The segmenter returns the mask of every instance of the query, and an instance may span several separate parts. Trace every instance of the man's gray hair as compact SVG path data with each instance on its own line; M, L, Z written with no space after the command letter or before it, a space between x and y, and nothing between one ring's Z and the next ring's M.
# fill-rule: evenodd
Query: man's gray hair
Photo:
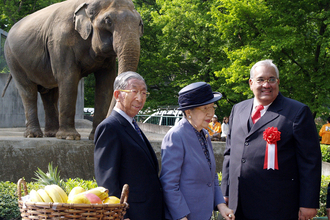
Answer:
M253 79L254 73L255 68L259 66L266 66L270 67L270 66L274 68L278 79L279 77L279 71L277 67L272 61L273 60L267 59L265 60L260 61L253 65L253 66L250 71L250 79Z
M131 71L127 71L122 73L117 76L114 82L114 90L125 89L126 89L127 85L128 85L128 81L131 79L135 79L142 80L146 85L144 78L139 74L135 72Z

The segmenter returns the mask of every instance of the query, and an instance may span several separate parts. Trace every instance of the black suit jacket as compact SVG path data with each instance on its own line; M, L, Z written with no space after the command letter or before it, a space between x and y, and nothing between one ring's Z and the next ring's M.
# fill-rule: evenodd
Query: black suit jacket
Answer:
M98 185L109 189L109 195L120 197L123 185L128 183L129 187L129 194L128 198L129 208L125 216L133 220L155 220L162 219L163 214L163 196L158 175L159 168L156 156L149 142L143 133L144 142L129 122L116 111L112 111L111 115L98 125L96 130L94 139L95 147L94 155L95 177Z
M222 190L226 196L229 196L229 208L236 210L239 197L241 202L243 211L246 217L250 219L274 220L289 219L297 219L299 207L315 208L319 208L319 198L321 175L321 154L317 131L313 119L311 112L307 106L297 101L285 97L279 94L263 116L252 126L250 130L248 125L253 104L253 99L244 101L234 106L231 113L229 125L230 129L227 139L223 169ZM265 154L266 142L263 138L263 132L269 127L277 127L281 134L281 140L277 142L278 160L279 170L269 170L263 169L264 158Z

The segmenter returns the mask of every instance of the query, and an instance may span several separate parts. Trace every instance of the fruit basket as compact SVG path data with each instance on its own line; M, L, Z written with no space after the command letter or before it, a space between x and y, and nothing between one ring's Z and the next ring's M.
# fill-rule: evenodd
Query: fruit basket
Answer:
M26 183L23 179L20 179L17 184L18 196L18 204L20 209L22 220L39 219L73 219L104 220L108 219L115 220L122 220L126 214L126 210L129 206L127 202L129 192L129 188L126 183L123 187L122 192L119 204L89 204L57 203L35 202L29 202L22 201L22 190L21 186L23 185L25 195L29 195L28 194Z

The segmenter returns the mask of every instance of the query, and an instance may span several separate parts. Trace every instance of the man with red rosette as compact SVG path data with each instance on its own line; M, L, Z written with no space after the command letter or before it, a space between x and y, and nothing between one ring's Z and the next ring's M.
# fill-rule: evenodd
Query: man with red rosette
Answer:
M249 82L250 88L254 94L254 98L239 103L233 106L229 122L230 129L227 138L226 148L224 157L221 188L230 209L235 210L236 220L306 220L311 219L316 215L319 204L319 199L321 175L321 154L317 130L310 109L305 105L297 101L284 97L279 91L279 73L277 68L270 59L257 62L251 69Z

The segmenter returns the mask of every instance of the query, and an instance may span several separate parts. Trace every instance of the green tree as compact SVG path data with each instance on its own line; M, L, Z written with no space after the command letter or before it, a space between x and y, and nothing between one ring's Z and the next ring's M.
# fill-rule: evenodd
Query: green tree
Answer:
M88 76L84 78L84 107L94 107L94 103L95 89L95 79L94 74L89 74Z
M314 115L328 111L330 100L327 92L330 88L329 78L327 72L329 68L329 2L324 0L285 1L281 0L212 0L208 1L190 0L158 0L154 2L141 1L137 8L145 22L145 33L141 41L141 57L138 71L145 77L151 91L151 96L145 106L154 107L158 105L177 105L177 93L183 86L196 81L205 81L211 84L213 89L222 93L224 97L218 103L221 110L217 114L228 115L233 104L237 103L245 99L254 97L248 86L249 71L254 63L263 59L273 59L279 68L281 81L280 86L282 94L307 104L312 110Z
M223 41L227 43L221 47L229 60L226 66L219 66L216 76L222 76L226 77L227 87L226 92L231 100L238 102L244 99L254 97L248 86L249 70L255 62L264 59L273 59L280 71L280 91L287 96L300 101L308 105L314 114L328 112L330 105L330 99L328 93L330 86L328 70L330 66L329 59L330 34L328 25L330 21L329 1L317 0L292 1L282 0L216 0L211 14L217 21L216 25Z
M176 0L172 1L164 0L157 0L156 2L140 3L137 8L141 15L144 21L145 33L141 40L141 54L138 72L144 76L151 91L151 95L148 100L145 106L154 109L160 106L173 105L178 107L177 94L180 89L192 82L201 81L205 81L210 83L214 91L223 92L219 85L214 84L216 77L214 73L214 68L225 59L223 51L217 50L221 44L215 24L215 20L211 16L210 1L188 0ZM222 100L218 104L220 105L227 100ZM229 107L226 112L230 111ZM219 108L223 111L225 109Z
M8 32L13 25L21 19L26 16L51 4L59 2L64 0L4 0L0 2L0 28ZM4 58L3 48L5 39L3 35L1 39L0 52L0 73L8 73L9 71Z
M4 1L0 1L0 28L8 32L13 25L18 21L24 17L34 12L52 4L63 1L64 0L2 0Z

